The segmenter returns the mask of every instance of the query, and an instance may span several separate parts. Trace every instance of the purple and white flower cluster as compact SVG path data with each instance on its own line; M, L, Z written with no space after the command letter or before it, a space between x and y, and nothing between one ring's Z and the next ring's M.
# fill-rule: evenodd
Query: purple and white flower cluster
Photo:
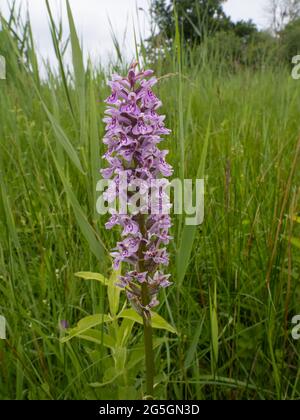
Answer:
M114 181L115 189L107 190L105 198L109 203L113 202L118 194L123 194L119 187L121 182L120 177L126 174L127 186L140 185L140 189L145 185L145 191L156 180L171 176L173 172L172 167L164 160L169 151L159 149L157 145L163 140L161 136L170 134L170 130L165 128L164 121L165 117L158 114L157 110L162 104L153 92L152 88L157 82L152 70L138 72L134 63L130 68L126 78L114 74L112 79L109 83L112 92L105 102L109 105L105 112L106 133L103 141L107 146L107 150L104 156L109 166L101 171L103 177ZM119 278L118 286L126 289L127 296L135 308L141 315L146 313L158 304L157 295L160 289L170 286L169 275L164 274L161 270L161 266L167 266L169 262L166 246L170 242L169 230L171 226L170 215L158 210L154 215L148 203L141 211L130 214L113 213L106 225L107 230L120 225L122 239L111 254L114 259L114 268L118 269L121 262L128 264L128 272ZM142 295L143 284L147 285L148 298L146 305ZM160 203L163 194L160 188L157 188L157 202Z

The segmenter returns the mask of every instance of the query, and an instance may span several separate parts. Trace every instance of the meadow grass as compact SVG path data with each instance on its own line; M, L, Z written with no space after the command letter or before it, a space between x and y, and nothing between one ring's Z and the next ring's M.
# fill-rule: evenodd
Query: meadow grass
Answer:
M291 334L291 318L300 312L300 251L291 238L299 238L299 226L294 216L299 212L299 144L300 82L294 81L286 67L263 66L259 69L241 68L233 72L217 53L213 55L204 47L192 50L182 48L178 33L177 40L172 49L152 63L160 80L156 91L164 103L163 111L173 132L166 141L176 176L190 178L203 175L206 182L204 224L193 230L186 229L180 217L174 217L170 270L174 284L161 298L159 313L178 330L178 336L157 331L156 336L165 337L156 351L156 397L176 399L300 399L299 342L293 340ZM7 80L0 80L0 314L7 318L9 339L0 342L0 399L31 399L142 398L143 366L127 371L127 381L112 380L105 386L94 388L89 384L103 382L112 363L110 353L93 344L74 340L62 345L59 321L66 320L73 326L83 316L106 311L108 304L102 285L83 282L73 275L80 271L93 271L108 275L111 265L108 252L118 236L103 229L106 218L96 214L96 186L101 166L104 100L108 93L106 79L112 68L95 68L83 64L81 49L69 9L70 37L73 54L73 72L66 67L62 55L62 43L52 20L53 43L58 59L58 71L48 70L47 79L41 79L29 24L16 40L11 24L2 21L7 69ZM135 326L129 347L141 340L142 330ZM22 45L27 54L27 62L23 65L19 59ZM125 72L126 64L117 63L113 67Z

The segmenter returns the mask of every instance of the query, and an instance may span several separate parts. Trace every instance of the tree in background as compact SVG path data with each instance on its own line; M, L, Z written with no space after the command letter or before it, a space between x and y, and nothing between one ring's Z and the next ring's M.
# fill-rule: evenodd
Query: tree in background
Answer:
M267 11L269 17L269 21L272 33L276 37L279 50L280 59L291 63L292 57L300 53L300 0L269 0L269 3Z
M292 57L300 53L300 0L270 0L267 10L271 30L267 31L258 30L257 26L250 20L234 22L226 14L223 9L224 0L152 0L150 9L154 30L148 42L150 52L156 51L162 47L168 46L174 41L177 23L183 41L187 47L196 47L206 41L209 47L208 52L213 54L217 51L219 56L234 65L234 69L240 65L258 66L267 62L291 62Z
M283 58L291 63L293 57L300 54L300 18L292 21L286 25L284 29L280 33L280 39L281 51Z
M158 36L162 36L168 40L174 40L176 24L176 15L177 17L179 26L185 42L201 42L206 35L210 35L221 30L228 29L231 23L229 18L225 14L222 7L223 0L176 0L172 1L164 0L153 0L151 7L151 16L155 23L158 30Z
M269 3L267 7L267 14L269 18L270 26L272 32L276 35L280 35L280 33L286 26L292 22L296 21L300 16L300 0L269 0Z
M152 0L151 7L152 27L155 28L149 42L150 50L154 51L162 46L169 45L175 39L176 27L177 24L184 43L189 46L196 46L201 44L205 41L209 41L210 51L216 47L223 55L227 59L231 59L235 62L247 63L252 61L252 57L258 57L261 53L261 44L266 39L265 35L258 31L257 27L251 20L234 22L226 14L223 9L224 0ZM253 45L259 42L259 52L253 54ZM251 44L251 57L248 61L247 54L248 48Z
M258 31L257 27L251 20L247 21L242 20L235 23L225 13L223 9L223 3L227 0L152 0L150 11L155 30L149 40L151 47L159 46L162 40L168 44L175 38L176 27L177 21L180 32L184 41L190 45L201 44L203 40L214 36L218 33L222 33L225 37L229 32L241 40L245 46Z

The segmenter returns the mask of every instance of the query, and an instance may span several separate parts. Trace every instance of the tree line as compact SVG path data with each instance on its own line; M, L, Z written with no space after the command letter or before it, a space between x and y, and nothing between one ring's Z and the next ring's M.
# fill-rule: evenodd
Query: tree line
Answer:
M151 4L150 13L152 24L152 33L148 41L149 50L153 52L162 47L167 47L174 42L177 31L185 45L196 47L206 42L214 48L218 47L224 57L241 64L256 64L267 58L284 62L291 62L292 57L300 53L300 0L269 0L267 7L263 11L268 21L268 25L263 31L251 20L242 20L235 22L225 12L223 6L226 0L153 0Z

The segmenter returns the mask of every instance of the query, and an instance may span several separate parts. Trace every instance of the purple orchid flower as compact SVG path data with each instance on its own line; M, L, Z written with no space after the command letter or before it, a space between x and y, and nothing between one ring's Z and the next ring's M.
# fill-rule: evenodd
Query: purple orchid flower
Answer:
M132 64L126 78L119 75L113 75L112 80L109 84L113 93L106 99L107 107L105 120L106 126L106 132L103 142L108 147L104 156L109 166L101 171L104 178L114 180L116 187L106 190L106 198L110 202L115 198L115 194L120 192L120 175L122 171L127 173L127 186L139 185L139 190L146 194L151 185L152 181L171 176L173 172L172 167L165 160L168 151L159 149L157 145L163 141L162 135L167 135L171 133L164 125L165 116L159 115L156 111L162 104L151 88L157 83L152 70L136 72L136 64ZM111 254L114 260L114 269L118 268L121 262L129 268L124 275L119 277L117 285L126 290L126 294L132 305L140 315L149 318L151 309L159 304L157 297L160 289L170 286L169 275L162 272L161 266L168 266L169 258L166 247L171 239L169 233L172 223L169 215L160 212L151 215L151 203L147 203L146 209L141 207L140 212L134 212L129 215L113 213L105 226L108 230L120 225L122 239ZM156 200L161 210L161 202L165 195L158 187ZM131 205L131 196L127 202ZM147 291L146 299L143 290Z

